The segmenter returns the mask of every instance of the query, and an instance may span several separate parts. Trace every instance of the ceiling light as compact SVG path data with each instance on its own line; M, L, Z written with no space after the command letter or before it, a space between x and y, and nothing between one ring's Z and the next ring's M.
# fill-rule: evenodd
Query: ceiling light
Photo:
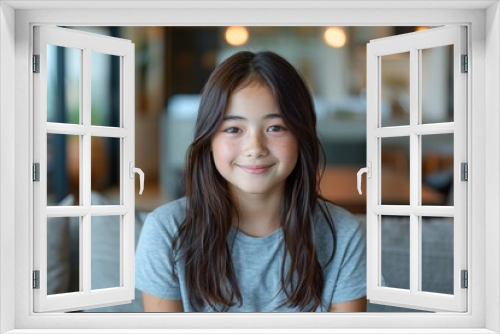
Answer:
M324 35L324 39L327 45L331 46L335 48L339 48L343 47L346 43L346 35L343 29L339 27L330 27L325 30Z
M246 27L238 26L230 26L232 27L228 27L226 31L225 36L227 43L234 46L238 46L242 45L246 43L249 37L249 35L248 31Z

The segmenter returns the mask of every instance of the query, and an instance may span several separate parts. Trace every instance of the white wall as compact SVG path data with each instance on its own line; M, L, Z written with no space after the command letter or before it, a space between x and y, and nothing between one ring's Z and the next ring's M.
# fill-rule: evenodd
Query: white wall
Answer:
M14 300L14 288L15 284L14 277L14 244L12 236L14 232L15 212L14 198L15 186L14 180L15 154L13 138L15 137L14 128L14 103L15 87L14 83L15 55L15 12L10 6L0 2L0 58L0 175L0 273L0 283L2 294L0 300L0 333L14 328L14 308L12 304Z
M490 9L487 24L493 25L496 30L489 45L495 47L495 52L488 56L488 65L492 67L478 66L473 70L475 87L485 91L483 77L489 76L487 98L496 97L485 108L485 95L475 95L474 106L478 112L472 128L475 136L473 155L474 166L478 165L477 171L469 170L475 179L472 196L474 214L472 218L475 224L480 226L471 237L474 241L473 258L477 260L479 255L484 256L484 245L483 240L486 217L484 216L485 202L489 203L488 214L489 229L494 235L488 234L489 250L497 251L494 255L497 259L490 271L495 276L487 278L488 290L488 324L491 329L499 329L498 276L499 269L498 245L492 245L492 241L498 240L499 202L500 195L498 163L500 139L497 134L490 133L499 127L498 107L500 103L497 93L499 89L498 60L499 37L498 10L496 4L494 10ZM26 98L28 71L28 46L29 34L26 22L34 21L41 22L77 22L82 25L86 22L102 20L105 11L94 12L79 9L72 11L45 11L43 17L38 12L28 11L16 15L17 27L17 58L20 62L16 69L18 90L16 108L16 146L23 149L15 153L17 171L16 184L20 190L16 192L16 219L17 231L16 239L26 241L30 222L29 201L24 194L28 192L30 169L28 155L29 146L28 115L29 106ZM27 288L31 268L25 261L28 257L28 242L20 243L15 252L19 260L15 268L13 262L6 257L13 255L13 245L5 243L2 238L0 253L0 269L3 275L8 271L9 282L1 281L2 292L10 291L1 296L2 304L12 310L14 300L10 292L11 288L2 282L11 283L11 274L16 268L17 275L28 280L16 282L17 294L16 326L20 328L32 328L39 327L64 329L77 326L99 328L135 328L133 325L147 320L156 328L164 328L165 320L160 317L124 316L117 315L108 324L106 317L92 315L88 317L63 317L56 314L46 317L29 317L26 311L30 305L30 297L32 290ZM144 12L134 10L132 14L113 10L105 13L113 18L109 21L117 25L129 25L133 22L162 22L170 20L172 22L209 22L221 20L220 15L208 15L203 11L189 11L189 16L178 18L179 11L158 11L145 17ZM483 328L484 322L485 301L477 296L483 297L483 287L474 283L475 276L471 276L470 286L474 286L472 305L474 312L471 316L458 317L454 315L448 315L432 317L422 327L452 326L456 328L471 325L470 318L474 321L473 328ZM355 22L392 21L396 18L403 22L407 21L407 12L374 10L362 15L346 15L346 10L323 11L313 17L320 22ZM404 315L400 317L377 315L373 317L364 317L366 321L360 322L358 328L376 327L397 330L408 317ZM483 36L485 22L482 10L468 10L451 15L453 22L473 22L475 36ZM262 20L295 21L309 24L310 20L300 19L298 14L286 10L274 11L270 10L262 15ZM298 328L304 326L304 317L295 317L273 316L273 322L258 322L259 327L267 326L281 329L283 323ZM234 316L223 318L226 328L255 327L255 318ZM423 22L441 22L444 16L441 10L416 12L412 11L412 20L417 19ZM2 79L0 83L1 102L7 104L13 92L13 75L9 75L10 80ZM493 171L493 179L488 175L487 184L484 180L485 147L492 149L488 153L495 162L488 171ZM482 48L483 38L476 38L474 42L475 58L472 62L483 65L484 55ZM193 326L192 317L170 317L170 326ZM3 165L3 156L11 157L15 154L3 150L7 146L4 139L10 137L3 134L1 124L0 129L0 161ZM328 328L332 326L330 317L315 317L316 328ZM242 10L231 13L234 22L241 20L244 24L249 20L241 17L249 14L253 10ZM339 314L335 326L344 327L351 324L354 318ZM4 220L2 211L0 232L11 232L14 220ZM221 328L221 316L215 316L202 323L214 328ZM8 319L6 326L12 324L10 311L3 306L0 321ZM484 261L473 261L473 269L482 274L484 267ZM4 109L0 109L0 115L7 118L7 124L13 125L13 112L5 114ZM484 141L484 130L486 126L491 135L489 143ZM6 52L13 58L10 42L7 49L2 43L2 52ZM0 69L8 68L0 54ZM485 113L494 121L485 125ZM7 179L1 168L0 181ZM485 201L485 193L494 197ZM5 9L0 13L0 17L5 17ZM480 329L476 331L471 328L470 332L485 332ZM7 81L10 87L5 85L3 80ZM7 65L13 65L13 61L9 61ZM10 71L2 72L2 77ZM0 189L0 194L7 193ZM491 296L489 287L494 292ZM492 76L492 70L497 72ZM5 119L1 118L2 124Z
M486 14L486 71L495 74L486 76L486 106L485 110L486 118L485 166L486 184L486 199L485 203L486 217L491 223L486 225L486 254L497 254L495 265L486 265L486 305L491 305L486 310L486 328L500 333L500 309L498 301L500 297L500 249L497 239L500 233L499 223L500 219L500 171L499 167L500 159L500 136L499 132L500 118L499 114L500 106L500 99L498 92L500 85L500 66L499 62L500 50L500 5L496 3L488 8Z

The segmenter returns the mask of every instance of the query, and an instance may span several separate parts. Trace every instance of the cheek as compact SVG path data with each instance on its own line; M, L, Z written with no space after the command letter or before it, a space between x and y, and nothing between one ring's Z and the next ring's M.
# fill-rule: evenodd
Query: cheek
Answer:
M290 138L288 139L283 141L279 143L276 147L276 151L280 156L282 160L287 162L287 163L292 165L292 169L295 165L298 159L298 143L296 139L294 138Z
M218 138L214 138L211 145L213 157L216 166L220 166L223 163L227 163L233 160L237 151L236 145L231 145L222 139Z

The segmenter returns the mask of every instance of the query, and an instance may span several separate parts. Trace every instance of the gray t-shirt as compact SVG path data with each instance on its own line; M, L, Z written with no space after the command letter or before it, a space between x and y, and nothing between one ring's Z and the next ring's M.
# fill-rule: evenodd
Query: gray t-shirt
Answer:
M208 305L200 309L190 304L182 262L177 259L172 263L170 255L171 241L185 217L186 197L164 204L148 215L141 233L136 253L135 276L136 289L163 299L182 300L184 312L212 312ZM335 256L328 267L326 264L332 253L333 241L332 234L321 211L317 209L314 214L314 230L318 259L324 271L325 283L322 295L322 305L316 309L317 312L328 311L331 304L353 300L366 296L366 247L365 236L358 222L352 214L342 208L321 200L322 205L326 204L337 231L337 246ZM287 306L277 307L287 298L281 290L281 267L284 249L284 237L282 227L264 238L252 237L232 227L227 240L230 247L234 270L243 298L242 306L236 301L235 305L229 308L228 312L294 312L299 310ZM174 276L172 271L175 266Z

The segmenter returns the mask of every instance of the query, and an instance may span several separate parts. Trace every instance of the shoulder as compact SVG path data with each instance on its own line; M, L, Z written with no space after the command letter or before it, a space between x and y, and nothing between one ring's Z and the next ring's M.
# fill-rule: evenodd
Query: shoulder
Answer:
M149 227L148 228L162 234L166 233L171 235L175 234L185 219L186 215L186 207L187 199L184 197L166 203L157 208L148 215L145 222L145 227Z
M168 202L158 207L150 213L153 217L158 218L164 217L175 218L184 218L186 213L186 208L187 200L186 196L178 199Z
M329 229L328 224L328 217L332 220L338 237L352 236L354 234L361 228L361 224L354 215L345 209L328 201L319 198L317 207L315 211L315 227L317 231L321 233L325 228Z
M366 237L364 227L352 213L339 206L327 201L320 200L319 205L323 205L323 207L333 222L335 229L335 236L333 238L325 218L320 214L318 219L315 220L315 240L317 244L320 263L325 263L331 254L330 250L334 249L334 257L330 273L340 270L339 268L352 268L348 270L364 270L366 261ZM350 280L353 278L346 278Z

